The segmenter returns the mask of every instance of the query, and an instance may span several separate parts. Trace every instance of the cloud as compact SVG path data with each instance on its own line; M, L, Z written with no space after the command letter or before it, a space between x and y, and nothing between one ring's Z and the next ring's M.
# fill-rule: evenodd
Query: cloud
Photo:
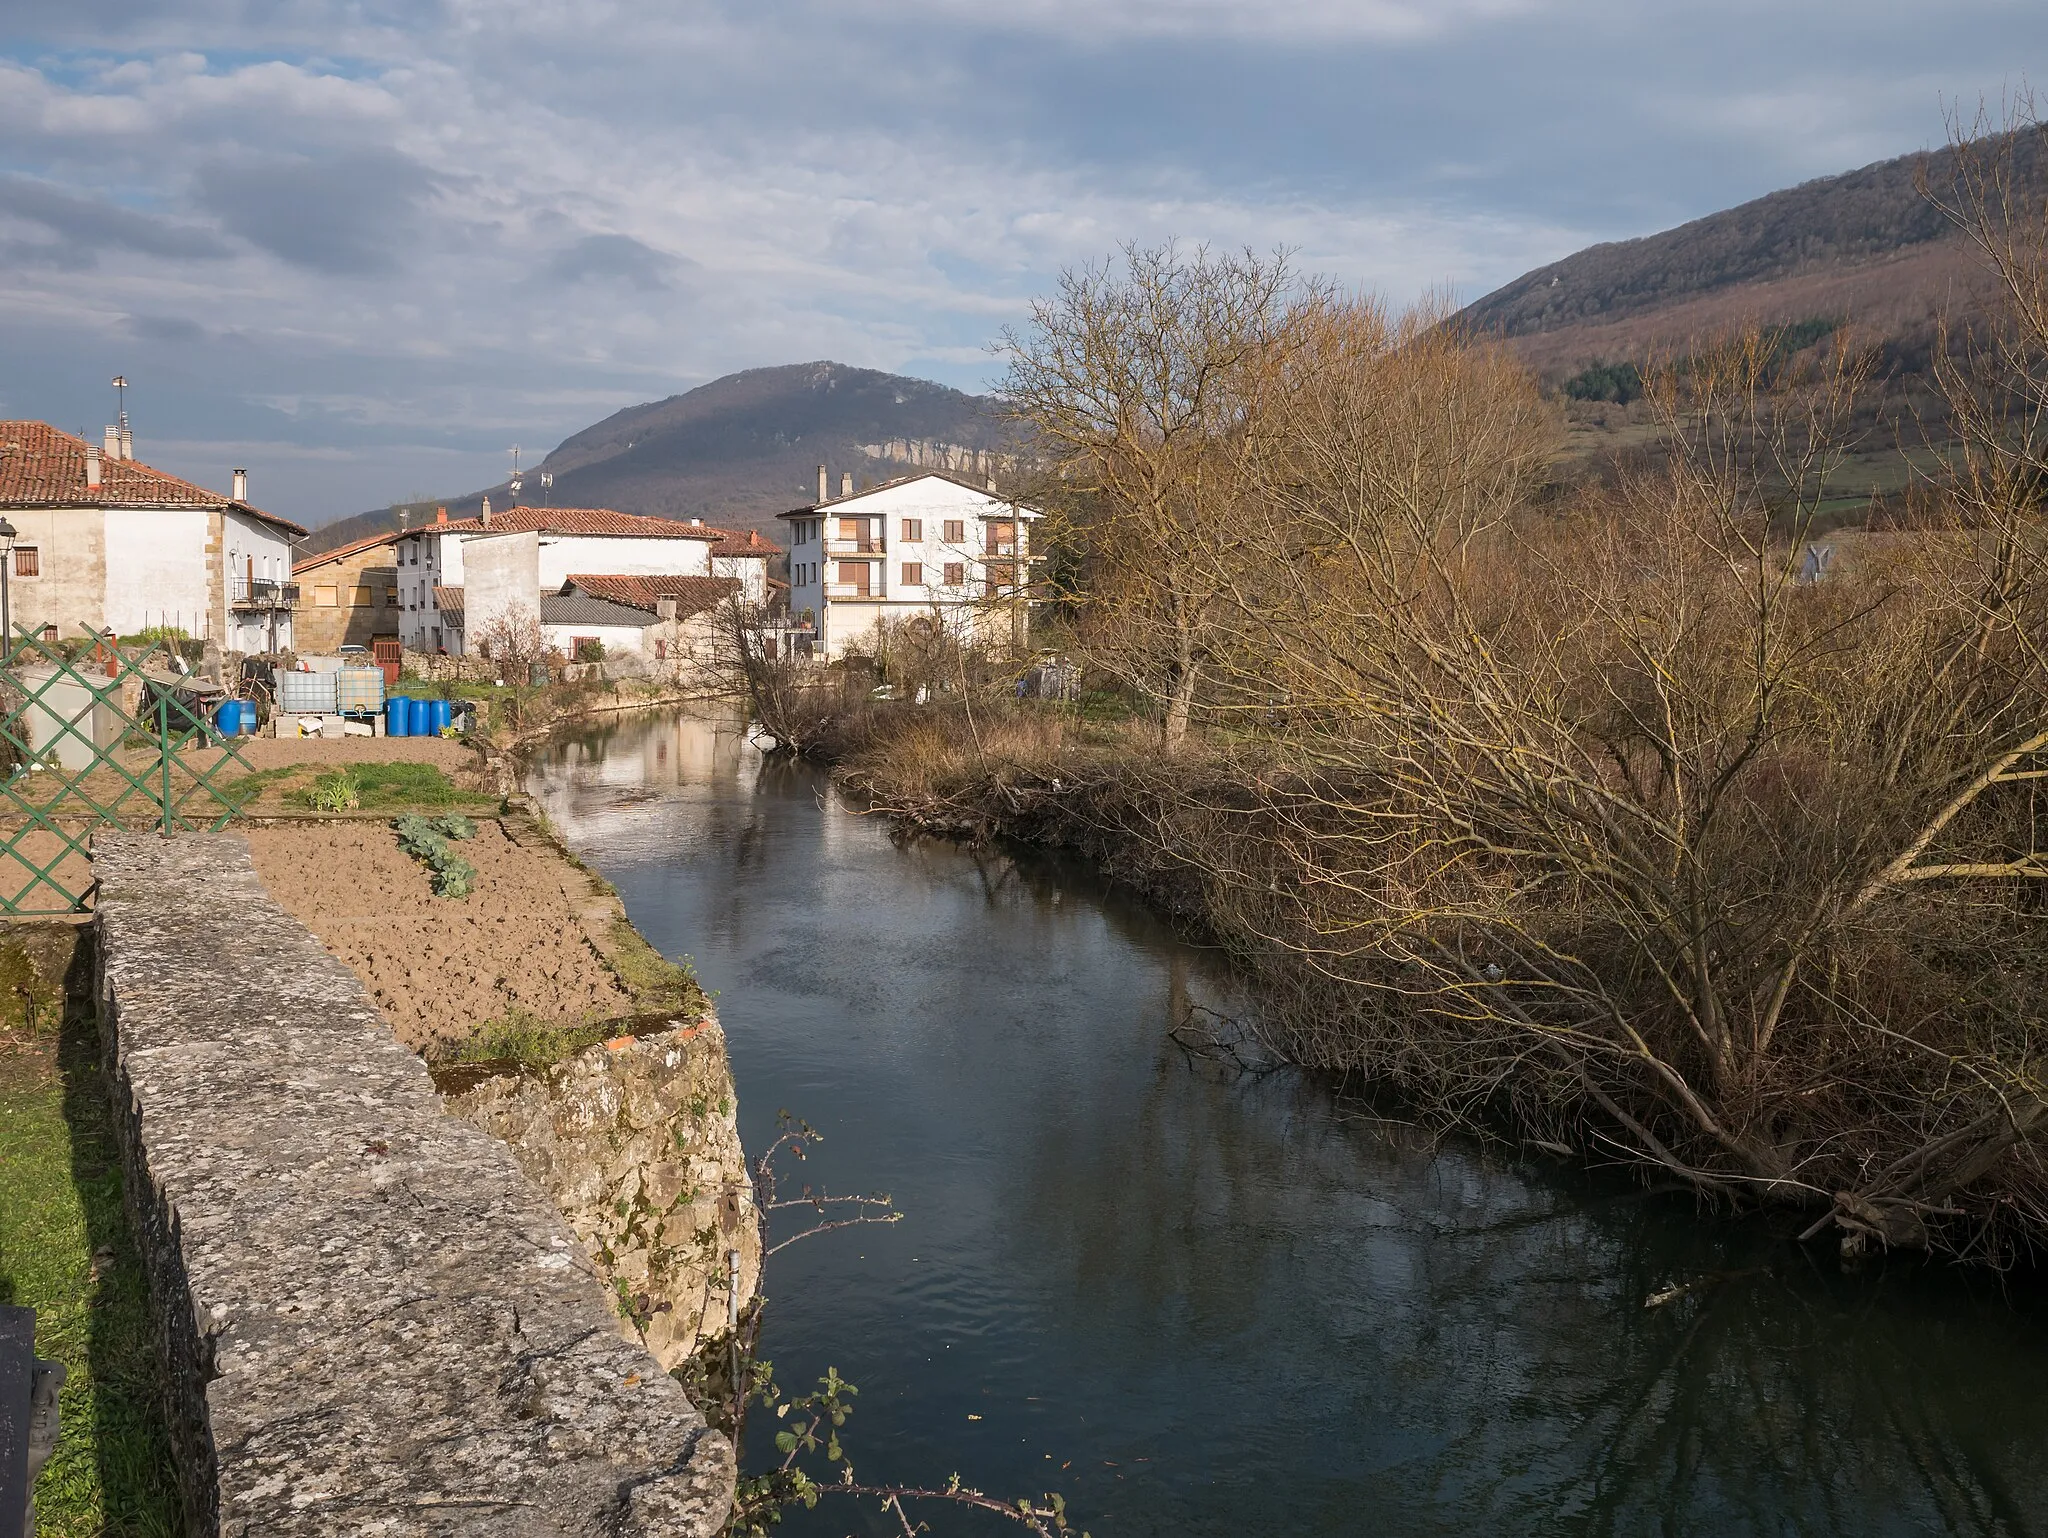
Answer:
M10 244L11 259L18 262L41 259L62 266L91 266L103 251L119 250L175 259L210 259L228 256L228 247L212 231L119 206L102 198L75 195L41 180L0 172L0 221L30 227L32 238Z
M245 163L211 162L196 170L197 200L224 228L292 263L317 272L356 276L396 271L418 232L422 204L435 188L434 176L408 157L384 150L365 150L319 159L302 156Z
M1941 100L2000 89L2012 58L2048 50L2048 11L1989 0L1905 0L1876 10L1839 1L1726 0L1712 11L1589 0L1032 0L711 0L675 8L559 0L12 0L0 72L0 392L12 410L72 423L100 418L105 376L125 372L139 419L179 441L278 443L268 505L306 519L352 510L388 459L394 498L420 492L419 468L561 437L610 411L741 367L825 356L884 369L914 363L969 388L996 372L985 345L1067 266L1139 238L1298 248L1300 266L1402 300L1448 282L1469 298L1591 241L1647 233L1786 184L1939 139Z
M644 292L670 290L678 273L689 263L624 234L587 235L548 260L537 277L545 285L566 285L594 279L615 281Z

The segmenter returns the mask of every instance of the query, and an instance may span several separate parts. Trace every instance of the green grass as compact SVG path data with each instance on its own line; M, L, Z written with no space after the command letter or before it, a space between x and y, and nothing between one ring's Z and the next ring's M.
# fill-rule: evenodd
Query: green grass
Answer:
M440 1060L455 1063L516 1063L535 1069L556 1063L615 1034L615 1025L603 1022L572 1026L556 1025L526 1011L515 1011L500 1019L486 1022L457 1047L452 1056Z
M0 1301L36 1308L38 1354L64 1362L68 1371L60 1402L62 1433L57 1452L37 1483L38 1533L44 1538L167 1538L183 1532L159 1395L162 1372L144 1277L122 1202L122 1180L88 1007L74 1002L58 1031L0 1030Z
M637 1007L648 1014L661 1011L700 1012L708 1006L709 998L697 980L690 958L686 957L679 963L670 961L654 948L624 916L614 918L609 931L610 952L605 958L624 986L632 993Z
M392 811L423 808L444 809L495 807L497 798L458 788L438 766L423 763L398 761L383 763L361 763L320 775L310 786L287 791L282 799L291 806L317 809L322 799L332 797L344 778L354 779L357 805L365 811Z

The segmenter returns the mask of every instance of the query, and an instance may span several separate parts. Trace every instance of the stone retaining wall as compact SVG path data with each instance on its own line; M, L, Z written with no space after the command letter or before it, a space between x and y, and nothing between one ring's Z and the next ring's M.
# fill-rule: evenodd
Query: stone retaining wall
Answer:
M732 1082L722 1030L708 1018L598 1045L544 1070L488 1076L465 1084L465 1070L444 1071L448 1109L507 1142L525 1173L552 1198L614 1291L624 1331L640 1340L665 1368L681 1364L703 1336L726 1328L730 1308L749 1299L758 1285L761 1256L759 1217L737 1128Z
M444 1111L423 1064L395 1040L353 975L268 897L237 834L159 836L108 831L96 836L101 1025L135 1217L167 1353L175 1451L193 1533L243 1535L709 1536L721 1530L735 1481L732 1451L642 1347L625 1341L589 1259L548 1199L522 1176L505 1144Z

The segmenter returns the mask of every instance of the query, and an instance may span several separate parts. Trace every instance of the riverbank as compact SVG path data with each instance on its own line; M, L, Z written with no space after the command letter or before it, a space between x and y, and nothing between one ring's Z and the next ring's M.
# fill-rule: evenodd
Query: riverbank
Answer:
M1596 871L1499 846L1503 829L1430 830L1404 806L1396 765L1335 764L1255 734L1197 733L1172 757L1160 753L1156 722L992 695L931 703L838 700L808 748L864 806L918 831L971 840L1007 839L1076 851L1230 956L1255 987L1259 1046L1280 1059L1386 1090L1416 1118L1594 1165L1624 1164L1651 1181L1681 1180L1721 1210L1789 1209L1811 1238L1825 1235L1851 1258L1876 1249L1930 1250L2005 1265L2048 1244L2048 1098L2024 1067L2039 1021L2023 987L1984 988L1955 969L2003 933L2024 949L2011 902L1974 912L1963 934L1954 906L1931 884L1903 884L1856 935L1862 971L1838 973L1839 1000L1787 964L1743 983L1751 994L1779 989L1783 1023L1744 1079L1729 1079L1699 1041L1687 1046L1692 995L1658 996L1655 947L1600 917L1620 901ZM1959 1090L1943 1064L1976 1063L1974 1085ZM1845 1009L1863 1023L1852 1033L1820 1029ZM1596 1034L1580 1017L1603 998L1608 1013ZM1889 1024L1910 998L1919 1013Z
M246 831L255 870L278 902L356 974L401 1043L426 1059L449 1110L501 1139L582 1240L616 1305L623 1331L673 1369L725 1318L758 1287L761 1237L747 1161L736 1131L736 1095L721 1028L690 968L662 957L637 933L611 887L580 864L523 798L514 797L500 815L460 817L448 846L470 869L463 896L440 895L435 869L408 851L387 819L271 820Z

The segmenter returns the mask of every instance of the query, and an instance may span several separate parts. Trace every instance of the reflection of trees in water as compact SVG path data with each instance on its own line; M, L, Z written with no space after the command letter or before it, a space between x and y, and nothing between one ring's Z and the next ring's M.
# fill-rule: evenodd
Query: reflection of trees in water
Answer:
M1433 1150L1411 1131L1345 1123L1324 1091L1298 1078L1220 1080L1162 1051L1135 1104L1116 1088L1049 1118L1003 1201L1016 1204L1015 1243L1069 1275L1076 1299L1066 1350L1123 1378L1145 1378L1148 1400L1188 1407L1197 1372L1184 1382L1172 1364L1232 1355L1258 1362L1263 1383L1244 1386L1276 1457L1294 1463L1306 1438L1322 1477L1341 1481L1381 1517L1345 1530L1395 1532L1748 1532L2037 1531L2048 1510L2048 1410L2035 1386L2047 1357L2039 1324L1959 1288L1954 1277L1843 1276L1757 1228L1702 1222L1689 1202L1535 1179L1460 1145ZM1644 1298L1673 1281L1698 1285L1668 1306L1645 1310ZM1177 1003L1130 1000L1163 1023Z

